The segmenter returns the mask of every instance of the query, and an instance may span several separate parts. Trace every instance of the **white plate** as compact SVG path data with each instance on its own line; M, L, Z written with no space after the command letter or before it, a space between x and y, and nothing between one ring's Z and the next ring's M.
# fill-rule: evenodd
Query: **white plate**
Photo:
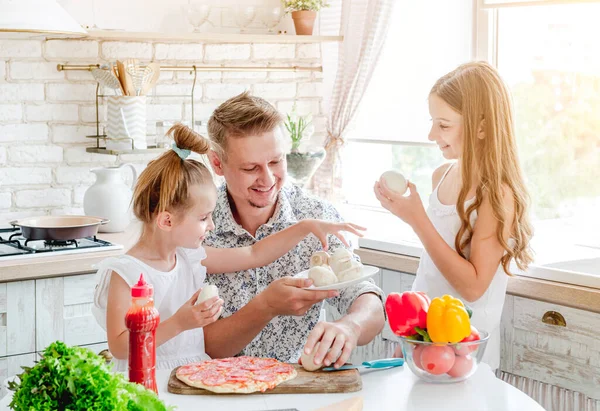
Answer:
M325 286L316 287L313 285L304 289L310 290L340 290L348 287L363 281L366 279L375 275L379 272L379 268L373 266L363 265L361 272L361 276L355 279L343 282L340 282ZM294 276L296 278L308 278L308 274L309 270L306 270Z

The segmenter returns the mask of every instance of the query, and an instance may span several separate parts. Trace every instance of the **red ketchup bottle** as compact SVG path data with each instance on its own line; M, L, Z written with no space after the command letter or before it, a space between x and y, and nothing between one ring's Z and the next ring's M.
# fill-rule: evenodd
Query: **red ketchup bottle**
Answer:
M159 311L154 307L153 292L153 286L144 280L143 274L141 274L138 283L131 288L132 304L125 317L126 326L129 331L129 351L128 355L129 369L129 381L140 384L147 388L157 392L157 388L155 372L156 360L156 330L160 321Z

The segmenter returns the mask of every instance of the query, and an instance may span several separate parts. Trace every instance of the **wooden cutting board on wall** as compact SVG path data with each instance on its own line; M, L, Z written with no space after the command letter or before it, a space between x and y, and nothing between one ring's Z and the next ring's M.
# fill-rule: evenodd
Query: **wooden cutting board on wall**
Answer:
M356 369L348 370L327 372L321 371L309 372L297 364L293 364L298 374L294 379L284 382L271 390L267 390L264 394L290 394L313 393L346 393L360 391L362 388L362 381L359 373ZM176 374L177 368L173 369L168 382L168 392L176 394L197 395L225 395L206 390L189 386L177 379ZM226 394L229 395L249 395L247 394Z

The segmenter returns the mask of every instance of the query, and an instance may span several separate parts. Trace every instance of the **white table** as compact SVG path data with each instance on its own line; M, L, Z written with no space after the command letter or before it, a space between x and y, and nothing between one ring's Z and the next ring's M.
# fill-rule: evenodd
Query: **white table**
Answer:
M252 411L296 408L301 411L310 411L351 397L362 396L364 400L364 411L410 410L419 411L433 410L456 411L510 410L531 411L545 411L539 404L516 388L496 378L487 365L481 364L476 373L468 381L452 384L432 384L421 381L410 370L407 366L384 370L371 370L362 372L363 389L357 393L339 394L266 394L215 396L176 395L167 392L167 383L170 371L158 371L157 376L159 384L159 395L168 405L176 405L180 411L187 410ZM0 401L0 410L8 410L10 394Z

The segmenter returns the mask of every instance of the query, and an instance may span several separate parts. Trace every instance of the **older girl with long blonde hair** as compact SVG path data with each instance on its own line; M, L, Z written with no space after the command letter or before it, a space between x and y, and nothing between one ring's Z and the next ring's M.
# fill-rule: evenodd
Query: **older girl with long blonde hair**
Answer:
M489 331L490 337L483 360L494 370L499 366L500 339L499 330L511 261L524 271L532 260L529 244L533 232L528 217L528 196L517 154L510 96L506 86L495 69L486 62L471 62L461 66L437 80L428 97L432 123L429 139L437 144L445 159L457 161L443 165L433 172L432 182L433 190L426 212L414 184L409 182L409 194L405 196L395 193L383 184L375 183L375 194L382 205L411 226L424 246L413 290L426 292L431 298L448 294L463 299L473 308L472 324L477 328Z

